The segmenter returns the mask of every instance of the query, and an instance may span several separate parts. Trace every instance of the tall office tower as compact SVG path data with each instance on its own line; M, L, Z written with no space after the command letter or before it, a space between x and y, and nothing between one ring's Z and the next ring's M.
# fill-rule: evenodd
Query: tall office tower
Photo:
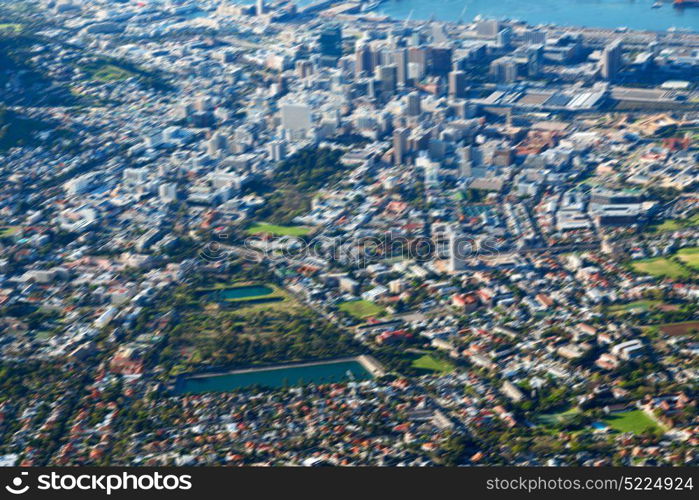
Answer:
M422 37L420 33L418 32L414 32L409 35L407 46L414 47L421 45L422 41Z
M427 65L427 69L430 74L444 76L452 69L452 49L449 47L430 47L428 52Z
M279 161L283 160L286 156L286 144L282 141L277 140L269 143L268 148L269 156L272 161Z
M476 31L479 36L495 38L500 30L500 21L493 19L485 19L478 21L476 27Z
M541 31L537 29L527 29L522 32L521 35L524 44L545 44L547 36L545 31Z
M426 187L435 188L439 186L439 173L440 163L436 161L432 161L424 152L420 152L415 163L416 167L423 169L424 175L424 184Z
M228 149L228 141L225 135L219 131L215 131L209 140L207 144L207 151L209 155L213 157L217 157L227 153Z
M457 227L451 227L449 231L449 271L456 272L464 270L466 266L465 260L472 255L472 248L470 243Z
M416 92L411 92L406 98L406 112L408 116L416 116L420 115L421 111L421 100L420 95Z
M355 73L358 75L370 75L373 69L373 62L372 53L368 45L361 41L357 43L355 51Z
M177 185L174 183L164 183L159 186L159 196L161 200L168 203L177 199Z
M297 75L301 78L305 78L313 74L313 67L312 63L308 60L301 60L296 62L295 68Z
M408 64L408 77L409 81L418 81L422 79L424 75L424 69L422 65L418 63L410 62Z
M500 47L505 48L509 48L511 44L512 31L508 26L498 32L496 39L496 44Z
M395 51L394 56L394 62L396 66L397 70L397 83L399 87L403 87L407 86L408 82L408 51L404 48L400 48Z
M511 83L515 82L518 76L518 70L517 61L511 57L505 56L493 61L490 66L490 72L496 82L503 83Z
M305 136L308 131L312 128L311 115L310 109L307 105L301 104L285 104L281 106L281 122L282 128L288 132L292 139L297 139Z
M450 97L455 98L462 98L466 97L466 76L465 72L461 71L451 71L449 74L449 88L448 92Z
M457 155L459 170L459 175L462 177L471 177L473 164L472 159L472 150L471 146L465 146L456 150Z
M335 25L333 26L325 27L321 32L318 40L320 48L321 61L325 64L332 66L335 66L342 55L342 31L340 25Z
M429 51L427 47L411 47L408 51L409 63L414 63L419 65L421 75L424 75L428 67L428 57Z
M612 80L617 77L622 65L622 53L621 40L617 39L605 47L600 62L600 73L602 77L607 80Z
M535 77L540 73L541 69L541 65L543 60L543 56L544 50L543 45L539 44L533 44L524 49L527 56L527 72L529 77Z
M401 165L404 163L408 153L408 140L410 133L408 129L402 128L394 130L393 137L393 157L395 165Z
M431 33L433 42L438 44L445 43L449 41L449 35L446 33L444 24L435 22L432 25Z
M265 8L264 0L257 0L256 7L256 14L259 16L263 15L266 11L266 6Z
M377 78L380 82L382 91L391 94L396 91L397 79L397 67L394 65L385 65L377 67Z

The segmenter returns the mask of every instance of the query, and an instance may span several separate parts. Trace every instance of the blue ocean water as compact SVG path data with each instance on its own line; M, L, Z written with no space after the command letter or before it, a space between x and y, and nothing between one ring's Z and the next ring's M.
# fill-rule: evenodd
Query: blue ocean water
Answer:
M661 8L651 8L656 0L386 0L376 12L400 19L432 19L446 21L471 20L477 15L489 18L505 18L522 20L534 25L548 23L566 26L579 26L609 28L626 27L630 29L662 31L672 27L699 32L699 8L674 9L671 0L663 0Z

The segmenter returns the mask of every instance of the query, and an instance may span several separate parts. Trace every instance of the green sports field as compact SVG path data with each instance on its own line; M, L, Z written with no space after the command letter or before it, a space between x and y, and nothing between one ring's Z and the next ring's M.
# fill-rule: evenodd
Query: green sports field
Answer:
M364 319L370 317L375 317L383 315L385 311L382 307L366 300L358 300L356 301L351 301L342 303L339 305L339 309L359 319Z
M648 430L663 430L658 424L641 410L634 410L630 411L611 414L603 420L609 427L619 432L632 432L638 434L642 433Z
M659 277L682 278L690 276L690 271L679 264L665 257L659 257L655 258L633 261L631 264L632 268L638 273Z
M297 236L295 237L303 236L309 233L311 229L304 226L285 226L263 223L256 223L246 229L247 234L261 234L266 233L278 236Z

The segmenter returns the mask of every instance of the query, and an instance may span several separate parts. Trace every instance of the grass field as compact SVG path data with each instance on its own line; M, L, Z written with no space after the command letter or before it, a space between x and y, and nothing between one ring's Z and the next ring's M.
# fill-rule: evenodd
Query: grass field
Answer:
M573 417L581 413L580 409L576 407L572 407L564 411L556 413L543 414L538 416L537 419L540 422L545 425L558 425L563 424L572 417Z
M678 258L686 265L691 268L695 270L699 270L699 247L695 247L691 248L685 248L678 251L677 254Z
M679 230L683 228L682 224L676 220L666 220L661 223L656 225L651 226L651 230L654 232L662 232L675 231Z
M19 227L17 226L0 226L0 237L9 237L13 235L19 231Z
M263 223L256 223L245 230L249 234L256 234L267 233L278 236L295 236L297 237L307 235L311 230L310 228L302 226L285 226Z
M454 370L454 366L450 363L446 361L438 359L429 354L426 354L413 360L412 365L415 368L426 371L444 373L448 373Z
M384 308L369 301L363 300L358 300L356 301L351 301L342 303L339 305L339 309L359 319L364 319L370 317L382 316L385 312Z
M665 257L660 257L648 259L638 260L631 263L632 268L638 273L659 277L682 278L690 276L690 271L686 269L679 264Z
M655 307L657 307L663 304L663 301L657 300L639 300L624 304L611 305L608 309L609 312L614 313L625 312L630 310L639 309L645 311L647 311Z
M5 31L11 31L15 34L19 34L22 31L23 27L21 24L15 23L0 23L0 32Z
M638 434L642 433L648 430L655 430L662 429L656 422L649 417L641 410L632 410L627 412L612 414L604 419L603 420L609 427L619 432L632 432Z
M649 229L653 232L667 232L676 231L688 228L699 226L699 214L695 214L687 219L679 220L681 219L668 219L659 224L652 224Z
M92 79L103 82L109 82L123 80L137 75L136 74L124 68L122 68L113 64L103 63L95 63L97 64L87 65L82 68L89 76Z

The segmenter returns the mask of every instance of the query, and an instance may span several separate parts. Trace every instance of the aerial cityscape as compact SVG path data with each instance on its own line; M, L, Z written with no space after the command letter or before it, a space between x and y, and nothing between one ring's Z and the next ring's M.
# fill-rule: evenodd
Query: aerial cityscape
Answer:
M0 466L699 466L699 1L685 0L587 2L539 0L491 2L454 0L0 0Z

